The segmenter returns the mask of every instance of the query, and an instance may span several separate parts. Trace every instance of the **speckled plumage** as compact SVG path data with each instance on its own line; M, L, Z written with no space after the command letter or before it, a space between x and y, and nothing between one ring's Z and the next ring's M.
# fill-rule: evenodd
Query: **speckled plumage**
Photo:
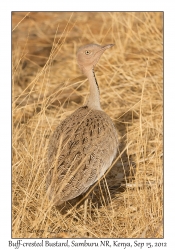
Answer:
M48 162L50 166L55 164L56 168L54 172L54 167L50 170L47 181L50 184L52 180L50 197L54 196L55 203L58 205L65 201L72 199L83 193L102 176L111 164L116 154L118 145L117 138L117 133L111 120L107 114L99 110L92 110L85 106L78 109L63 121L61 123L56 129L50 139L48 153Z

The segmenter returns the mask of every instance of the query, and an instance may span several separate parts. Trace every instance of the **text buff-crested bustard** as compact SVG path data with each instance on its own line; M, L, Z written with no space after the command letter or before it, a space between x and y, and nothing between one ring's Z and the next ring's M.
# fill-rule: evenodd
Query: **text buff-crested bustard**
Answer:
M47 183L48 195L55 205L59 205L78 196L83 193L103 175L110 166L116 155L118 146L118 137L117 132L110 117L101 109L100 102L100 96L98 84L94 72L94 67L105 50L113 46L113 44L109 44L105 46L101 46L96 44L89 44L79 48L77 52L77 61L80 68L89 81L90 87L90 91L89 96L85 105L79 108L59 124L59 125L51 136L48 146Z

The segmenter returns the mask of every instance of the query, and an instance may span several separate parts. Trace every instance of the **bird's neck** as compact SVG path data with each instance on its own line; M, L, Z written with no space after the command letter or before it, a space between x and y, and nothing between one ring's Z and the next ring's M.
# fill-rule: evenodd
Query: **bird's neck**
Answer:
M86 105L90 108L98 110L101 110L100 101L100 96L99 87L96 79L95 74L93 69L92 69L86 73L86 75L88 78L90 86L90 92L87 100Z

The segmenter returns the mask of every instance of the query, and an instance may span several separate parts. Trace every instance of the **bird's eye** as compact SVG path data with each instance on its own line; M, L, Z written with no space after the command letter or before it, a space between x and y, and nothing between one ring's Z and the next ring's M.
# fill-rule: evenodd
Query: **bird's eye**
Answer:
M89 55L91 52L88 50L86 50L85 53L87 55Z

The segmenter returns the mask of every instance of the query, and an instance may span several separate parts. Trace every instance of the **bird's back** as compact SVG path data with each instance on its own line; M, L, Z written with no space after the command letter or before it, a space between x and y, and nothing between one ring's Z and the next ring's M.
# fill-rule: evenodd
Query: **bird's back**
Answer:
M100 110L91 110L86 105L78 109L63 121L60 124L56 129L50 139L48 148L47 181L47 185L49 189L49 197L54 199L54 203L58 205L66 201L74 198L85 192L88 188L100 178L110 166L116 154L118 145L117 134L116 130L109 116L104 112Z

